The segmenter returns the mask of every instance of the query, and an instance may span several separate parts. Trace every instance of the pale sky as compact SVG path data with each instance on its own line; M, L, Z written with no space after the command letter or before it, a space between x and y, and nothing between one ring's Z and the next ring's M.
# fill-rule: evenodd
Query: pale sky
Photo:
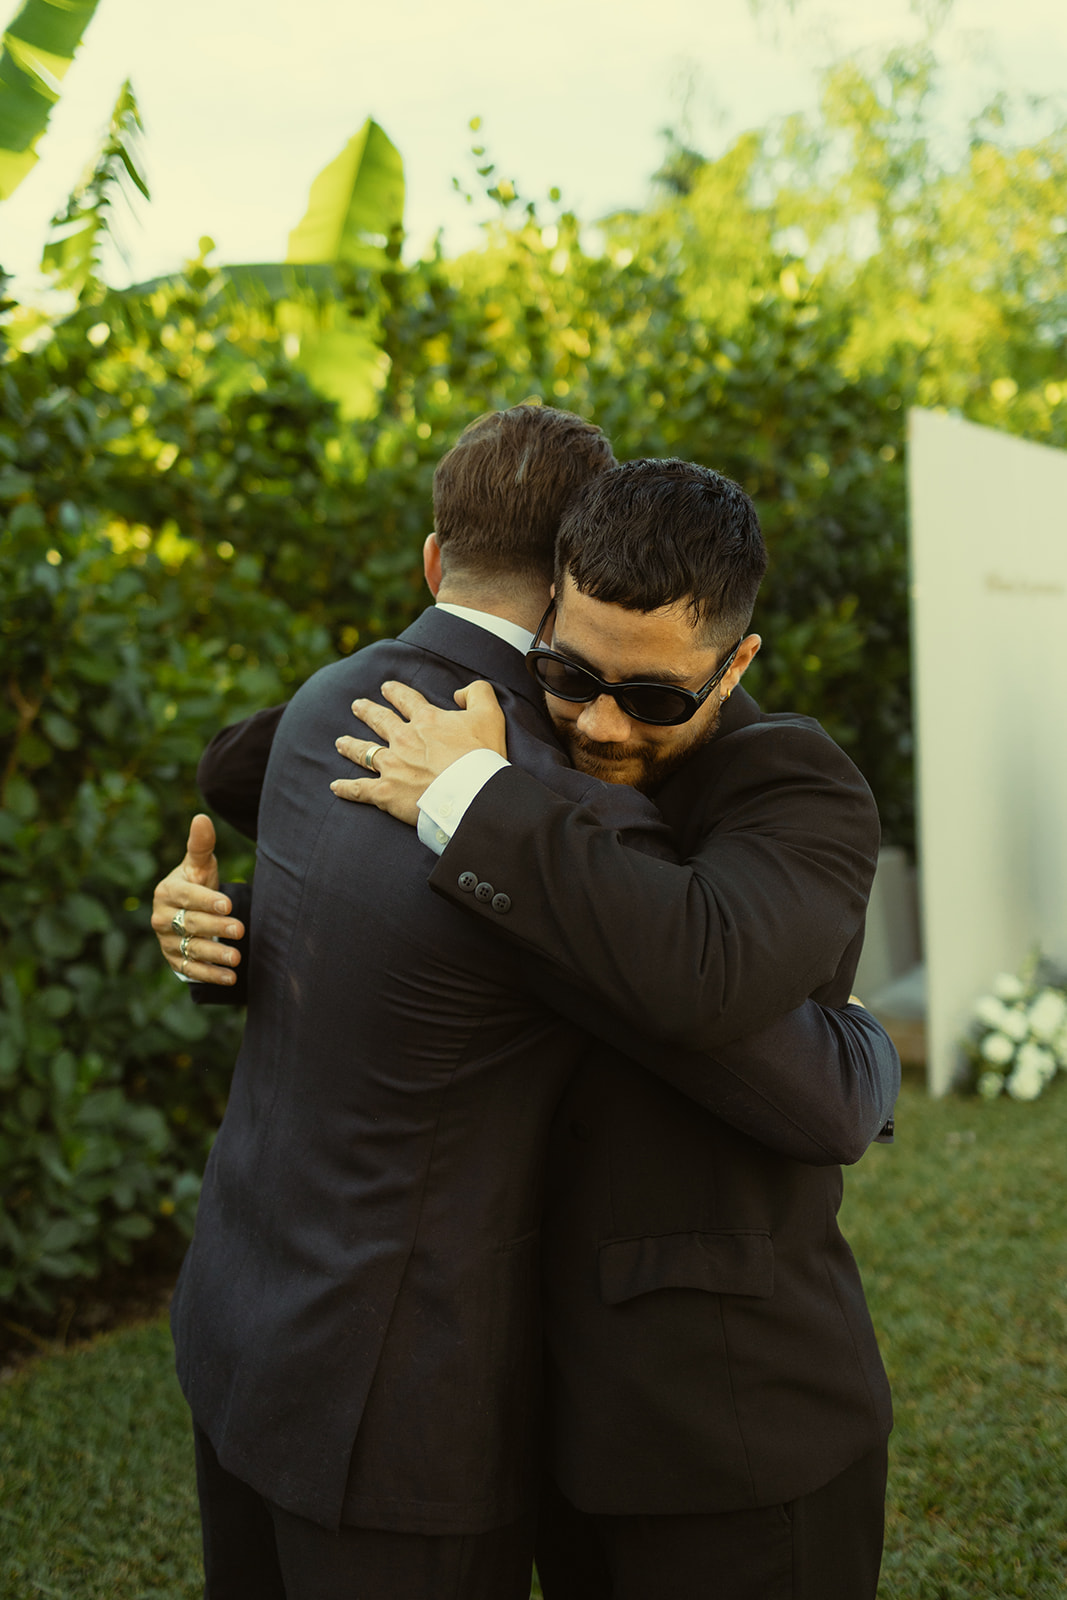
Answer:
M125 229L134 280L174 269L210 233L224 262L282 260L289 231L303 215L311 179L371 114L380 122L406 159L409 234L419 246L443 223L452 248L474 242L473 218L451 190L451 177L470 175L468 119L481 114L491 155L526 195L541 198L554 183L584 220L643 201L663 149L659 129L678 118L682 83L691 80L690 119L696 144L712 151L744 128L815 102L817 69L848 49L888 47L921 34L908 0L798 0L793 17L779 4L777 25L755 21L746 0L542 0L534 7L509 6L502 0L387 0L372 7L343 0L191 0L165 7L147 0L102 0L40 149L41 161L12 199L0 206L0 262L21 277L37 265L48 222L93 150L123 77L131 76L147 123L147 167L154 198ZM957 0L941 39L954 107L975 106L985 88L1067 95L1067 5L1057 0ZM19 0L0 0L0 20L15 15Z

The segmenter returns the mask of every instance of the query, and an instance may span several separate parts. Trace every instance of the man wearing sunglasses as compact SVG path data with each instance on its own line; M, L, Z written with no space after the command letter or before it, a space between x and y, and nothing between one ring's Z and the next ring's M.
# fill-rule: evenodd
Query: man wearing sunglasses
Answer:
M808 1375L807 1386L812 1390L808 1410L822 1408L844 1413L839 1426L821 1430L826 1437L814 1447L800 1437L808 1418L803 1404L785 1407L780 1422L790 1441L783 1452L769 1451L774 1458L778 1453L784 1458L778 1463L778 1477L768 1476L765 1464L739 1488L736 1442L732 1433L741 1430L753 1448L757 1443L762 1419L755 1413L734 1423L723 1422L721 1384L729 1373L729 1353L717 1335L708 1344L706 1326L699 1332L700 1366L716 1373L714 1397L699 1382L691 1395L673 1403L673 1408L693 1411L689 1432L679 1431L677 1418L656 1431L660 1437L644 1438L648 1420L640 1409L634 1414L635 1434L622 1455L649 1454L645 1475L655 1479L666 1461L668 1472L652 1501L666 1499L673 1511L693 1514L702 1522L709 1510L721 1519L724 1514L723 1534L718 1541L717 1565L724 1567L722 1594L771 1593L760 1571L766 1553L779 1565L787 1558L782 1539L783 1512L779 1503L772 1512L774 1526L769 1541L758 1519L733 1513L754 1508L762 1512L761 1494L768 1485L798 1488L794 1496L774 1494L774 1500L797 1499L806 1484L820 1490L824 1482L835 1477L834 1468L842 1457L861 1455L863 1445L879 1442L886 1428L884 1384L851 1259L824 1209L833 1200L833 1175L828 1184L822 1173L802 1162L831 1162L843 1153L850 1159L858 1153L876 1130L882 1111L892 1099L892 1070L887 1068L873 1025L854 1010L822 1013L818 1007L806 1007L779 1025L770 1021L805 998L822 980L829 1005L844 1005L851 973L847 948L862 916L862 904L872 864L874 842L869 796L838 751L837 762L829 760L829 772L819 772L816 783L824 803L814 827L804 808L804 796L813 778L802 758L786 764L779 778L787 809L791 800L798 814L793 819L797 860L804 859L802 892L811 893L821 883L829 894L829 885L823 881L837 875L841 881L837 919L840 925L832 930L813 928L810 963L800 971L786 972L780 951L769 962L753 949L754 986L763 992L752 998L744 985L732 976L720 996L717 1006L709 1008L699 1024L694 1025L693 1037L699 1035L700 1048L716 1042L716 1033L724 1040L756 1025L750 1018L757 1017L764 1031L740 1045L719 1045L720 1064L710 1063L677 1044L675 1020L669 1016L652 1017L646 1037L639 1037L623 1008L615 1014L581 983L571 984L553 958L539 969L547 974L547 992L554 1008L574 1017L617 1047L601 1053L588 1043L583 1050L584 1066L574 1085L585 1085L556 1125L563 1141L556 1158L562 1163L563 1182L558 1194L565 1195L569 1187L566 1170L574 1164L574 1151L581 1155L585 1143L593 1147L589 1150L588 1195L571 1192L576 1207L564 1231L573 1233L584 1249L588 1227L598 1226L587 1212L586 1200L596 1201L596 1176L601 1162L597 1122L601 1113L589 1110L600 1097L606 1080L618 1075L619 1092L609 1091L616 1100L623 1125L632 1113L636 1082L645 1075L625 1064L619 1052L643 1061L707 1109L702 1112L673 1088L664 1089L666 1104L684 1106L687 1130L678 1143L674 1125L656 1130L656 1118L662 1118L663 1105L652 1103L651 1148L659 1146L662 1132L669 1148L660 1148L659 1156L693 1174L720 1167L726 1190L732 1189L731 1168L757 1160L774 1176L758 1185L753 1205L788 1211L792 1188L805 1195L808 1207L814 1202L819 1212L821 1246L815 1264L821 1286L829 1274L846 1303L836 1314L824 1305L825 1291L821 1292L817 1319L825 1349ZM371 1528L412 1528L417 1538L427 1535L427 1523L434 1521L428 1504L416 1505L413 1501L402 1510L397 1502L385 1510L385 1482L398 1480L397 1464L387 1452L411 1460L410 1473L431 1482L443 1470L441 1482L454 1501L449 1509L456 1531L463 1531L462 1484L460 1480L459 1459L465 1461L464 1473L469 1477L473 1468L461 1452L468 1446L461 1441L467 1428L455 1419L452 1445L445 1439L435 1448L431 1436L420 1437L416 1417L433 1415L433 1409L441 1407L431 1354L436 1349L433 1318L427 1321L428 1308L435 1303L412 1298L415 1290L404 1288L392 1312L387 1339L373 1380L346 1493L342 1475L340 1492L346 1503L341 1508L343 1522L359 1523L369 1517ZM596 793L622 798L630 791L619 786L619 772L651 784L665 779L683 740L688 751L696 752L710 735L720 697L706 680L719 670L713 662L711 672L692 673L689 660L663 660L662 651L673 648L672 639L646 635L638 654L634 683L619 683L619 675L612 670L611 662L598 662L595 631L579 630L567 647L575 652L566 658L575 666L598 669L612 681L607 698L624 694L631 707L661 717L666 713L672 720L649 723L641 739L609 735L604 740L578 727L584 705L596 708L604 696L588 702L564 701L575 713L557 718L557 727L573 720L575 732L567 738L581 772L592 772L583 762L606 761L615 782L611 791L599 791L587 783L581 795L580 817L586 829L598 816ZM731 1215L729 1205L717 1218L709 1207L710 1193L697 1206L686 1200L687 1226L691 1231L672 1246L674 1265L664 1278L661 1246L663 1228L642 1226L638 1233L650 1234L644 1245L637 1234L631 1240L607 1239L608 1305L632 1305L633 1297L646 1295L663 1306L663 1297L652 1291L688 1286L699 1289L702 1304L696 1320L706 1322L709 1306L716 1319L726 1314L714 1308L727 1297L754 1297L757 1301L772 1293L773 1253L769 1253L768 1217L748 1219ZM577 1336L573 1354L581 1372L590 1354L590 1341L595 1345L606 1331L602 1374L587 1374L592 1388L573 1415L576 1429L570 1444L560 1436L565 1452L573 1448L573 1438L586 1439L581 1448L596 1455L616 1448L615 1441L604 1441L597 1427L587 1433L588 1415L601 1409L593 1391L606 1398L607 1407L622 1422L633 1374L626 1375L613 1355L613 1328L600 1329L588 1318L587 1285L583 1281L587 1262L568 1259L566 1252L558 1254L556 1292L551 1301L567 1307ZM524 1128L520 1148L519 1131L523 1124L537 1121L544 1103L544 1073L553 1070L552 1051L563 1049L559 1040L551 1044L547 1035L538 1055L525 1066L525 1087L516 1108L527 1115L513 1127L500 1119L501 1107L487 1097L480 1113L490 1147L466 1137L468 1169L453 1171L457 1195L478 1195L486 1177L476 1163L487 1161L495 1131L508 1184L536 1188L536 1173L523 1169L529 1132ZM557 1505L549 1521L541 1555L547 1594L562 1596L581 1593L584 1599L612 1592L604 1561L616 1562L616 1554L602 1555L599 1543L586 1545L587 1526L580 1521L573 1529L567 1520L573 1515L566 1500ZM317 892L324 898L328 895L367 928L379 928L386 934L397 913L393 904L400 881L395 864L378 885L375 863L366 863L359 874L360 863L343 855L331 857L336 887L321 881ZM280 1465L270 1468L270 1461L294 1424L274 1422L273 1436L264 1438L261 1459L238 1461L232 1438L226 1443L227 1425L221 1418L212 1419L202 1398L200 1416L220 1444L220 1452L236 1470L237 1486L218 1478L218 1462L206 1462L224 1491L239 1494L244 1483L266 1485L266 1500L279 1501L291 1509L280 1514L286 1540L303 1539L306 1529L294 1531L291 1511L296 1490L286 1485ZM827 1546L826 1527L838 1538L835 1554L839 1569L854 1577L846 1548L856 1540L847 1530L840 1529L841 1491L822 1514L825 1526L820 1527L815 1517L816 1503L808 1495L805 1506L797 1513L798 1531L788 1554L807 1574L808 1590L795 1591L831 1595L835 1591L822 1586L819 1552ZM218 1378L196 1370L196 1361L190 1371L189 1346L200 1349L202 1359L210 1362L212 1341L219 1341L212 1331L189 1326L210 1305L221 1308L230 1291L216 1281L213 1299L198 1298L194 1265L192 1291L187 1281L179 1301L179 1327L186 1342L186 1384L203 1394ZM467 882L467 872L459 873L459 891L464 897L459 914L462 923L466 914L466 899L489 909L492 924L483 932L487 942L479 959L489 972L497 972L498 926L504 926L513 908L505 892L494 893L483 878ZM329 993L322 988L323 974L315 969L325 963L325 975L329 977L332 948L321 949L310 967L300 965L300 955L289 980L294 992L293 1004L305 1010L326 1000L314 1001L311 994ZM286 927L279 925L273 896L252 934L255 953L246 967L255 976L258 965L274 963L273 945ZM225 931L225 918L213 918L198 909L195 931L198 936L190 948L196 976L215 953L204 936ZM516 1322L513 1336L519 1341L511 1353L497 1343L494 1356L488 1348L481 1355L486 1386L495 1382L493 1371L502 1359L518 1374L515 1366L522 1350L530 1351L521 1329ZM354 1061L368 1043L367 997L359 993L337 996L342 1005L347 1000L352 1005ZM286 798L278 793L281 766L265 792L274 797L268 801L267 880L257 893L269 892L271 857L278 853L273 808ZM516 1476L511 1468L486 1457L480 1464L485 1490L502 1487L506 1491ZM634 819L640 814L619 811L602 815L611 837L632 839L639 830ZM492 658L514 709L519 685L501 653L481 646L481 659L488 664ZM257 1066L254 1063L239 1076L240 1092L228 1119L240 1128L242 1102L255 1093ZM789 1240L790 1223L787 1217L779 1244L779 1272L795 1273L798 1242ZM254 1346L270 1339L270 1324L276 1314L269 1304L263 1307L267 1325L251 1331L252 1346L243 1360L251 1370L260 1358ZM665 1338L662 1349L653 1354L647 1377L652 1382L654 1369L671 1366L677 1355L677 1338ZM812 843L827 829L848 835L826 849L823 863L810 860ZM448 577L439 590L440 598L467 612L457 620L474 622L469 608L463 608L463 595ZM455 732L470 741L469 721L453 713L437 713L447 723L438 744ZM318 914L312 894L308 920L301 921L295 931L297 946L315 936ZM395 1015L397 1061L404 1071L416 1073L416 1061L404 1068L405 1018L401 1011ZM201 1264L205 1250L212 1251L213 1208L217 1211L219 1201L212 1199L198 1228L205 1235L201 1244ZM171 936L162 931L171 922L173 901L160 901L155 922L166 950ZM324 1506L316 1514L306 1494L299 1504L304 1519L336 1522L336 1512ZM341 1381L334 1411L346 1414L351 1409L348 1392L355 1376L354 1370ZM521 715L509 725L517 756L528 750ZM459 1393L460 1413L472 1403L484 1410L491 1387L474 1394ZM872 1526L878 1510L868 1513L863 1535L867 1567L871 1567ZM695 810L691 818L678 814L684 832L705 827L708 817ZM263 1407L291 1419L292 1407L264 1393ZM389 859L399 840L387 830L374 848ZM434 588L439 587L441 550L430 554L428 575ZM223 1129L217 1157L224 1163L233 1147L233 1132ZM435 650L455 651L455 642L441 622ZM458 924L448 939L460 961L456 982L465 957ZM661 1200L665 1215L680 1203L670 1183L663 1190ZM181 906L209 906L213 897L206 889L206 903L187 891L180 901ZM498 1595L507 1592L503 1586L482 1590L469 1583L457 1593ZM570 1412L572 1398L557 1386L557 1415ZM413 1314L421 1340L410 1344L404 1324ZM465 637L456 662L471 661L472 634ZM309 1591L317 1597L335 1592L319 1576ZM791 1368L788 1363L774 1379L787 1388L800 1354ZM486 787L484 796L472 806L467 821L472 821L479 804L490 798L498 777ZM643 1179L635 1169L635 1209L640 1213ZM580 1506L584 1496L574 1494L566 1469L559 1473L564 1486ZM462 1295L476 1305L476 1279L472 1276ZM604 1476L603 1488L609 1499L617 1494L610 1472ZM654 892L649 903L650 915L659 918L663 910ZM748 870L751 893L757 898L759 872ZM470 1244L452 1242L459 1260L467 1249L473 1249L477 1237ZM787 1322L789 1306L780 1300L772 1309ZM357 662L345 665L352 673L345 681L360 682ZM551 787L559 770L538 768ZM571 694L577 685L557 677L552 681ZM627 1568L640 1580L640 1563L626 1557ZM426 673L440 672L440 661L427 657ZM503 1037L485 1041L499 1053L505 1047ZM435 839L446 832L439 822L423 823L433 829ZM695 1476L690 1473L694 1451L703 1463ZM641 902L630 900L627 913L641 915ZM355 867L357 870L351 889L345 887L345 874ZM805 1237L803 1204L797 1226L800 1240ZM333 1420L323 1419L324 1435L333 1438ZM286 725L300 726L293 721L301 704L299 696ZM804 1325L792 1326L791 1332L803 1344ZM692 706L696 713L686 724L677 719ZM516 1421L514 1453L521 1454L520 1432ZM569 813L575 793L562 786ZM420 1446L424 1461L417 1467L411 1452ZM338 1228L346 1213L339 1199L336 1208ZM462 981L476 985L480 974L474 970ZM250 1017L255 1018L257 994L253 985ZM857 1596L864 1591L854 1585L840 1592ZM440 1507L435 1516L439 1527L448 1519ZM639 1593L670 1592L655 1584ZM740 675L737 658L725 676ZM644 1509L658 1514L664 1507L653 1502ZM719 1436L724 1426L731 1435L725 1446ZM650 1110L647 1104L638 1104L638 1114L642 1117ZM392 762L394 757L378 749L379 759ZM548 1095L558 1096L559 1086L547 1085ZM468 1507L467 1530L477 1517ZM313 1371L322 1354L308 1357ZM524 1383L516 1374L511 1385L522 1389ZM280 750L272 758L272 766L283 760ZM425 998L417 999L419 1012L429 1003ZM385 972L386 986L396 981L392 974ZM561 614L569 616L566 599L561 603ZM758 851L759 824L752 830ZM427 949L422 960L432 962L432 951ZM682 1384L683 1372L675 1372L675 1383ZM575 1284L568 1283L569 1275L577 1268ZM416 1272L413 1283L418 1284L424 1264ZM679 1494L679 1482L685 1480L689 1487ZM448 1009L447 996L435 1003ZM619 1390L613 1388L614 1379L624 1380ZM309 1079L307 1094L314 1093L313 1079ZM340 1421L340 1437L345 1437L343 1415ZM402 1398L407 1389L412 1389L410 1402ZM729 850L723 856L724 875L726 872ZM633 1491L643 1497L647 1485ZM412 1370L405 1369L405 1350ZM277 1137L284 1137L284 1126L279 1126ZM370 662L363 674L365 682L370 672ZM741 1508L731 1505L741 1495ZM443 859L452 868L449 851ZM411 978L420 978L417 964ZM324 1116L331 1117L329 1107L324 1105ZM438 1312L441 1308L440 1290L437 1291ZM489 609L474 608L489 617ZM370 746L362 742L364 758ZM412 1001L416 1000L417 984L412 990ZM474 763L485 759L475 752ZM273 1263L270 1270L276 1273L281 1269ZM284 1352L291 1366L292 1352ZM532 1318L532 1307L527 1307L526 1316ZM468 1351L467 1364L476 1357ZM222 1339L229 1347L232 1335ZM289 1453L294 1454L293 1441L289 1442ZM589 741L590 749L586 750L581 741ZM367 1504L378 1499L368 1513ZM297 1219L285 1220L290 1228ZM329 669L336 679L339 669ZM309 803L319 805L313 794ZM834 747L819 736L832 752ZM419 1262L418 1248L412 1261ZM644 1288L638 1286L644 1272ZM449 1474L450 1454L454 1469ZM713 1009L716 1020L708 1022ZM736 1567L732 1577L726 1569ZM444 1019L438 1029L447 1029ZM266 1226L261 1216L259 1230ZM364 1136L373 1139L369 1128ZM630 1283L620 1292L620 1284Z
M591 1016L614 1018L620 1049L632 1029L696 1049L708 1043L725 1002L748 1029L767 1019L767 997L791 986L831 1004L845 1000L862 934L862 860L873 844L856 805L855 769L807 718L764 716L739 683L762 641L747 629L765 558L754 509L738 486L694 464L637 460L590 481L565 513L557 543L554 594L526 660L577 770L650 793L680 841L684 862L670 869L505 761L505 729L489 685L469 686L460 713L436 709L402 683L382 686L393 710L360 698L352 708L374 737L339 739L338 749L377 776L334 783L334 791L412 822L441 858L428 879L441 896L557 966L560 985L584 991ZM862 1600L877 1589L889 1403L860 1288L833 1220L840 1194L840 1172L783 1161L716 1118L703 1118L651 1073L614 1071L595 1060L573 1082L558 1115L545 1233L546 1305L556 1517L538 1555L548 1595L640 1600L703 1595ZM494 895L508 898L507 916L491 911Z

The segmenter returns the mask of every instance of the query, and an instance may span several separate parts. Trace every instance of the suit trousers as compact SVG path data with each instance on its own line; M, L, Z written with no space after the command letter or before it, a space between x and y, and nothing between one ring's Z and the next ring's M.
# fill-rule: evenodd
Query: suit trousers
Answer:
M194 1424L197 1480L204 1550L205 1600L528 1600L531 1586L533 1519L475 1535L429 1535L345 1526L334 1532L277 1507L222 1467L207 1436Z
M852 1465L820 1489L785 1504L708 1514L607 1516L580 1512L550 1482L543 1486L535 1557L546 1600L875 1600L883 1543L887 1451L884 1445Z

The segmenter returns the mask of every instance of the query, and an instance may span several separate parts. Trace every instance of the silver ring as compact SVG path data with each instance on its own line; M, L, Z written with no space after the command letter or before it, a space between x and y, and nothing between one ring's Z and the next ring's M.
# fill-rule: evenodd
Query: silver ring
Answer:
M374 763L374 759L378 752L387 747L379 743L370 745L363 754L362 763L366 768L380 775L379 770Z
M172 916L171 925L173 930L178 933L184 935L186 930L185 925L185 908L181 908Z
M186 956L182 961L180 970L180 974L182 977L186 976L186 971L188 964L188 959Z
M187 958L192 937L192 935L187 933L182 936L180 943L180 953L183 958Z

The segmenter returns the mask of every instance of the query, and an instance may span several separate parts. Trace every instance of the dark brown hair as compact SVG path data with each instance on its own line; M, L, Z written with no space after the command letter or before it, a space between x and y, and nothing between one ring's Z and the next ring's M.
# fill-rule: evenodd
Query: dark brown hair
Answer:
M629 461L597 477L575 496L562 519L557 544L555 578L558 587L568 573L582 594L642 613L685 601L715 646L727 649L746 631L768 559L754 503L736 483L711 469L674 459Z
M579 416L542 405L524 403L499 412L485 414L468 425L453 448L438 462L433 481L434 522L448 577L548 581L551 576L556 535L564 508L583 485L615 464L611 446L599 427Z

